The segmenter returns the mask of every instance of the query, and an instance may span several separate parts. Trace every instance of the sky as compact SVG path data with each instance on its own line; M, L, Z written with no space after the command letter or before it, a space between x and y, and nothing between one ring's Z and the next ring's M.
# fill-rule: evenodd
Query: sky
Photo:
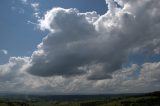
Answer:
M0 57L0 92L32 93L61 94L83 94L120 93L129 93L150 92L160 90L160 35L160 13L159 15L160 7L160 1L156 0L106 0L36 0L1 0L0 7Z

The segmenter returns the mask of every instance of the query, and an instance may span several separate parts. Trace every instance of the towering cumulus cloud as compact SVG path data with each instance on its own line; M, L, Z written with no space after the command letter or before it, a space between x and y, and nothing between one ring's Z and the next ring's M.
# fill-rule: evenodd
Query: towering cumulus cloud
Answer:
M49 35L48 35L43 39L42 43L38 45L38 49L34 52L32 56L31 67L29 68L29 72L34 75L45 76L60 75L68 77L70 76L83 74L90 73L88 79L100 79L111 78L111 74L115 71L121 69L122 65L126 62L127 58L131 53L140 52L144 52L146 46L149 52L155 52L158 48L159 32L158 28L159 28L158 20L159 20L158 8L159 4L155 1L132 1L124 2L122 9L116 7L116 3L112 0L107 0L109 11L102 16L100 16L94 12L86 13L79 13L79 11L75 9L70 9L54 8L46 13L43 19L40 20L40 26L42 30L46 29L50 31Z
M131 92L131 87L138 91L151 91L160 88L160 84L157 83L160 79L156 76L160 74L159 67L160 67L159 62L148 63L138 64L131 64L130 66L124 67L127 62L133 63L128 58L133 55L137 54L146 55L159 55L160 51L160 1L158 0L105 0L108 5L108 10L105 15L100 15L95 12L80 13L77 9L72 9L54 8L46 12L43 18L39 19L39 28L42 30L48 30L49 34L43 38L42 42L37 46L37 50L33 52L32 56L27 58L27 64L21 64L22 69L27 72L25 76L30 76L31 79L36 77L44 79L44 82L48 81L47 78L53 78L53 82L51 81L48 85L45 83L46 88L56 87L55 91L64 86L66 90L69 89L77 91L82 90L87 91L89 87L91 92L96 92L97 89L101 88L103 93L106 90L114 92L124 92L126 90ZM60 87L58 83L53 87L47 87L53 84L60 76L60 80L61 78ZM4 72L3 68L9 66L8 65L0 66L3 74ZM10 73L7 71L8 75L13 73ZM135 87L134 84L138 84ZM150 87L152 84L153 88ZM118 85L118 89L116 89Z

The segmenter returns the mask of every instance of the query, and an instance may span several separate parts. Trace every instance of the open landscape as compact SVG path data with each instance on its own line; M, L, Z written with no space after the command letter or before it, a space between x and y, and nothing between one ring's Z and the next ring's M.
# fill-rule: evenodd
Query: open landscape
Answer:
M46 95L41 96L35 95L13 95L6 95L6 98L2 98L1 96L0 102L0 106L160 106L160 92L153 92L153 93L135 94L119 94L101 95L53 95L48 96L50 95L44 96Z

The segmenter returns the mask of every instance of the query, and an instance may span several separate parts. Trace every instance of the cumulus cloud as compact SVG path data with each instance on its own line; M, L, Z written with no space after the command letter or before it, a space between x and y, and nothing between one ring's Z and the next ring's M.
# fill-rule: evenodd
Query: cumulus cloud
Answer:
M160 5L160 1L144 0L138 1L140 0L106 0L108 7L107 13L101 16L95 12L80 13L77 9L72 9L54 8L46 12L43 18L39 19L39 28L42 30L48 30L49 34L43 38L42 42L37 46L37 50L34 51L31 57L25 58L20 58L20 64L17 59L18 58L9 61L9 63L1 66L0 67L2 78L4 80L15 77L18 73L21 82L26 88L31 87L33 90L38 88L40 92L46 89L50 91L65 92L107 92L144 92L156 90L160 88L159 79L160 70L159 72L160 62L146 62L141 65L139 64L131 64L131 66L123 67L129 61L128 58L134 54L149 55L159 54L160 38L160 21L159 17ZM16 74L12 73L10 69L16 67ZM8 76L15 76L13 77L7 77ZM23 79L20 77L23 76Z
M93 65L102 64L103 64L101 69L103 69L99 75L103 75L104 71L106 73L111 73L117 69L119 69L121 66L122 61L124 61L123 56L120 55L125 55L125 53L122 53L118 55L113 49L110 45L115 45L110 42L113 39L109 39L109 34L105 35L98 30L96 30L96 26L99 26L96 22L100 16L94 12L86 13L79 13L79 11L75 9L71 9L53 8L52 10L48 11L44 18L45 19L40 20L40 26L42 30L48 29L51 33L46 37L44 38L42 43L38 46L38 50L33 53L32 58L32 65L29 69L30 73L35 75L46 76L58 75L67 76L78 75L87 73ZM107 75L102 77L104 78L110 78L112 77L108 74L104 74ZM96 79L98 78L102 79L103 78L99 77L96 73ZM38 67L41 65L39 64L43 64L42 67ZM90 78L95 79L91 77L90 75Z
M149 92L156 91L160 89L160 85L159 82L160 78L158 76L160 72L159 69L159 64L160 64L159 62L155 63L157 62L153 63L145 63L141 65L133 64L130 67L124 68L118 71L113 73L113 78L108 80L101 80L97 81L94 85L95 88L101 88L103 92L104 90L104 89L111 92L118 93L124 93L134 92L132 93L141 92Z
M32 54L31 61L31 67L27 70L32 74L42 76L48 76L61 75L65 77L83 74L90 72L89 79L96 79L111 78L111 74L115 71L121 69L123 64L125 64L129 55L133 53L142 53L151 52L154 54L155 50L159 47L159 42L154 41L160 39L159 36L160 33L158 29L159 27L159 14L155 11L159 11L159 4L157 1L129 2L123 4L123 8L118 8L113 0L107 0L108 8L109 9L107 13L101 16L100 16L94 12L81 13L76 9L72 9L54 8L47 12L43 19L39 20L40 24L40 28L43 30L49 30L50 32L43 40L38 46L37 50ZM134 8L130 5L134 5L138 8ZM95 69L97 65L99 68Z
M10 61L6 64L0 65L0 73L1 79L0 77L1 80L5 79L3 80L8 80L14 78L18 74L24 71L20 71L24 69L25 65L27 65L29 61L29 57L12 57L8 60Z
M93 51L94 46L87 43L92 43L92 38L93 40L96 36L96 32L93 25L86 20L85 14L81 14L77 12L79 11L75 9L69 9L55 8L47 13L44 20L41 21L42 27L47 29L48 28L51 32L49 35L44 38L42 43L38 45L38 50L33 53L31 62L32 66L29 68L29 72L35 75L45 76L60 75L68 76L77 75L85 73L85 72L86 71L81 68L84 64L85 65L89 63L91 58L97 58L94 56L95 54L91 55L89 51L91 50ZM39 64L43 64L42 67L39 67Z

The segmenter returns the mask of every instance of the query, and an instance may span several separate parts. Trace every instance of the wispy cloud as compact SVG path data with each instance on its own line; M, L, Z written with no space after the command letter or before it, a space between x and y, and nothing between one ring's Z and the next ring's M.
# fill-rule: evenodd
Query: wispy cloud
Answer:
M4 49L1 49L0 52L6 55L8 54L8 51Z
M27 4L28 0L22 0L20 1L24 4Z
M23 8L19 7L12 6L11 9L13 11L15 11L19 13L20 14L24 14L25 10Z
M33 16L36 18L40 19L40 15L39 17L40 13L40 8L39 10L40 3L36 2L34 3L32 3L30 4L34 11Z
M31 5L35 11L38 11L39 9L39 3L37 2L35 3L31 3Z

